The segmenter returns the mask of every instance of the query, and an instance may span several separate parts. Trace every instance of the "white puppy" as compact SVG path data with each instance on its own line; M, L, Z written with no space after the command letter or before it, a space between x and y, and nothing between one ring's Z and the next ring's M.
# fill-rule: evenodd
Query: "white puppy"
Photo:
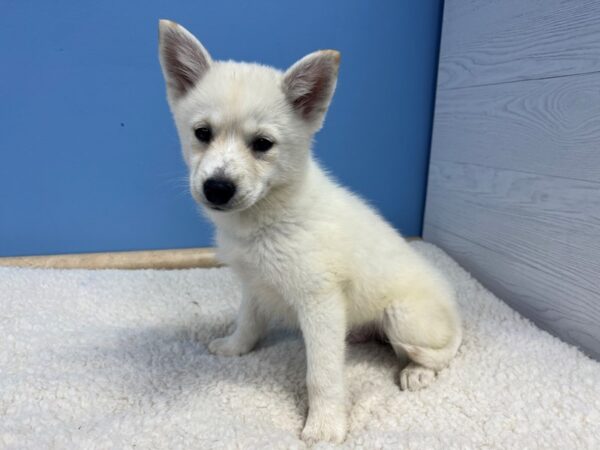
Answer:
M344 380L345 339L348 332L364 327L378 330L399 354L408 355L411 362L399 372L400 388L414 390L427 386L456 353L461 341L461 327L452 289L443 276L409 246L402 237L369 206L332 180L311 157L312 136L320 129L336 86L340 54L332 50L317 51L301 59L285 72L255 64L214 61L197 39L180 25L164 20L160 21L160 56L170 104L190 173L189 182L193 196L216 225L219 256L240 277L243 287L243 299L234 334L210 342L209 351L219 355L241 355L251 351L263 334L269 319L276 318L301 329L306 347L309 412L302 434L304 440L342 442L348 429Z

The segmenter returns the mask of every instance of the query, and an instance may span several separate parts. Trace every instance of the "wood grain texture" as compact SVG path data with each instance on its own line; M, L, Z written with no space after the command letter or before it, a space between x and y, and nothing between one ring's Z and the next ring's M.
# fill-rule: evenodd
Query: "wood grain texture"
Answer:
M561 279L569 289L584 289L600 296L600 257L600 239L600 184L560 178L455 163L435 162L430 165L430 185L432 192L427 206L426 221L492 248L515 254L522 258L530 258L532 266L536 264L541 268L562 268ZM589 308L597 308L600 325L600 303L585 305ZM467 209L469 214L459 214Z
M536 79L600 71L600 2L592 0L445 0L438 80L438 90L509 82L528 79Z
M600 244L600 184L596 183L445 161L433 161L430 166L428 195L425 218L424 239L439 245L460 261L482 282L508 303L536 322L570 343L578 344L590 354L600 355Z
M600 158L600 2L593 0L446 0L445 5L423 237L442 247L502 299L544 328L600 359Z
M487 166L592 181L600 181L600 73L454 90L438 91L432 140L432 159L479 164Z
M428 224L426 241L442 243L446 251L461 265L469 268L470 273L485 286L510 305L541 328L569 343L577 346L594 359L600 360L600 340L598 334L598 319L597 310L578 309L571 301L575 294L562 298L559 302L540 301L541 296L547 293L552 294L552 287L563 287L562 283L558 281L548 285L549 277L543 277L537 269L537 262L526 261L508 251L497 250L434 225ZM597 295L586 294L591 302L597 301Z
M456 258L457 244L461 250L461 262L485 284L497 294L526 315L569 342L580 345L591 354L600 354L600 241L600 184L591 182L437 160L430 163L429 190L426 208L424 238L439 245ZM465 253L468 247L473 253ZM460 237L461 243L453 242Z

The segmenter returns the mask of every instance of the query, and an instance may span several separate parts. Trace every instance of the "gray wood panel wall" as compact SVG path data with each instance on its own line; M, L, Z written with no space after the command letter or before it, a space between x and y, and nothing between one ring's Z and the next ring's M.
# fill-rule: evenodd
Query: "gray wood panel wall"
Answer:
M600 0L446 0L444 15L429 177L423 236L444 249L492 291L541 327L582 349L591 356L600 359Z

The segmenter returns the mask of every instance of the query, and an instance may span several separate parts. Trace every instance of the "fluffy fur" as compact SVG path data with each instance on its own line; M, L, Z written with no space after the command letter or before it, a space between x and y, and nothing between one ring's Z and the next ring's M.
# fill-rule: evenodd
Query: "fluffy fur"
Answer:
M252 350L272 319L301 329L306 346L309 411L302 435L304 440L342 442L347 431L346 402L343 373L346 337L351 330L368 328L384 335L398 354L407 354L411 361L399 374L400 388L414 390L427 386L455 354L461 341L461 328L451 286L435 268L411 248L399 234L362 200L335 183L311 157L311 140L320 128L335 88L340 53L330 50L315 52L301 59L284 73L258 64L213 61L207 51L187 30L171 21L160 21L160 55L169 101L181 141L184 157L190 169L190 190L216 226L219 257L237 273L243 285L243 300L233 335L211 341L209 351L222 355L241 355ZM206 198L205 181L218 177L235 184L235 195L224 205L214 205ZM267 152L253 151L251 142L261 136L274 144ZM211 142L203 142L195 137L196 128L211 128Z

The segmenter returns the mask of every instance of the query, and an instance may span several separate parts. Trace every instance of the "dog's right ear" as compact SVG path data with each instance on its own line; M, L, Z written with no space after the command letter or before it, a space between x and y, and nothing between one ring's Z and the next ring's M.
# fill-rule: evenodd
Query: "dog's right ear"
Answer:
M210 55L198 40L182 26L174 22L162 19L159 23L159 56L168 91L169 99L174 100L181 98L201 79L210 67L212 61Z

